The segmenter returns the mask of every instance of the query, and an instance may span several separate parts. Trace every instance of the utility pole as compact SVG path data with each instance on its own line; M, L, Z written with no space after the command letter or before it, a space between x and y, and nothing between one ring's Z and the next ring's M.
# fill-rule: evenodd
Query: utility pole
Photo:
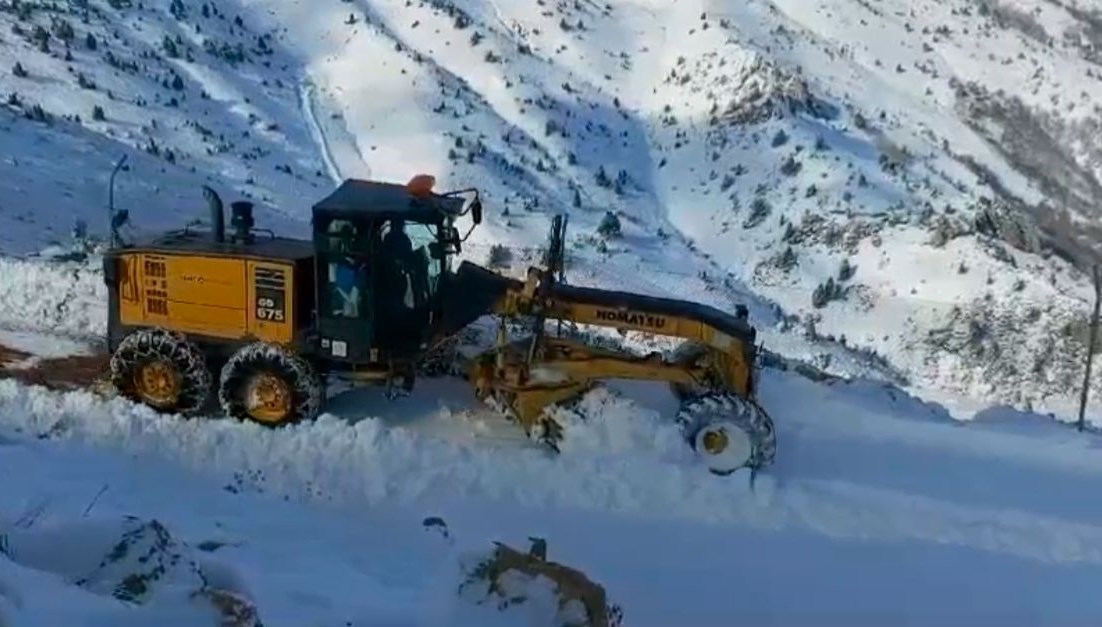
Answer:
M1089 339L1086 358L1084 381L1081 393L1078 421L1078 429L1081 433L1085 427L1085 411L1088 398L1093 357L1097 339L1100 311L1102 304L1102 279L1100 275L1099 264L1094 264L1093 269L1093 277L1095 292L1095 300L1089 335Z

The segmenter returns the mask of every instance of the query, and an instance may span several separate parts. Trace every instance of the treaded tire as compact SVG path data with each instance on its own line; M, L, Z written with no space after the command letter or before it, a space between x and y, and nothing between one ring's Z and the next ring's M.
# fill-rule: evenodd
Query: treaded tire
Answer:
M226 362L221 371L218 399L223 412L230 417L255 422L266 426L275 427L315 418L320 411L323 400L323 394L321 382L313 366L304 358L279 345L261 342L248 345L240 349ZM284 417L277 420L260 420L249 414L246 401L246 391L254 378L262 374L272 375L281 381L290 392L290 412Z
M120 396L162 412L192 416L203 410L211 394L214 379L207 366L204 353L182 334L159 328L150 328L135 331L123 339L111 357L110 364L111 383ZM163 361L168 363L178 378L179 391L176 400L169 405L157 406L146 401L136 388L135 377L141 368L155 361Z
M722 422L741 430L748 436L752 446L752 452L744 465L738 467L748 467L756 471L773 464L777 446L774 424L768 414L755 402L734 395L713 393L700 396L686 401L678 412L677 420L690 444L696 450L695 442L698 434L704 427L717 422ZM719 472L712 470L718 474L731 474L736 468Z

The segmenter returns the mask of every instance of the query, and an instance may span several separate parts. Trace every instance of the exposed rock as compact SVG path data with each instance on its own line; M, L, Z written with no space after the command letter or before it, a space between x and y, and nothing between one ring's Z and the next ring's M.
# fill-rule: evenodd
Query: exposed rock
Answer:
M942 326L928 331L923 347L928 365L952 379L949 383L977 395L989 396L996 401L1022 406L1054 396L1064 395L1081 387L1088 334L1088 309L1085 303L1077 310L1065 302L1038 304L1007 294L998 299L978 299L966 306L953 308ZM1102 394L1102 375L1095 373L1091 383L1092 395Z
M993 201L987 198L982 198L976 203L974 223L977 231L986 235L997 238L1024 252L1037 253L1041 252L1041 243L1036 223L1027 215L1010 207L1004 202L997 200Z
M933 218L930 226L931 236L929 244L937 248L941 248L956 238L963 237L975 232L975 225L966 222L955 216L938 215Z
M735 72L727 77L734 91L719 117L723 120L741 124L752 124L801 112L824 118L833 117L834 113L829 105L813 96L806 81L776 66L760 56L755 56L751 62L736 67Z
M220 621L220 627L263 627L256 607L251 601L240 594L232 591L217 589L203 588L192 593L190 597L193 602L210 606L218 614Z
M857 253L859 244L865 239L875 237L883 227L871 221L863 220L850 220L844 223L834 221L821 214L809 213L803 216L798 223L788 223L782 239L786 244L806 246L821 244L853 254Z
M72 585L92 593L120 601L134 609L150 606L159 601L189 603L210 614L220 627L261 627L261 622L255 606L240 589L230 589L241 585L225 566L210 571L187 544L178 539L158 520L125 516L118 519L82 519L77 521L44 525L7 525L0 536L0 554L21 567L55 575Z

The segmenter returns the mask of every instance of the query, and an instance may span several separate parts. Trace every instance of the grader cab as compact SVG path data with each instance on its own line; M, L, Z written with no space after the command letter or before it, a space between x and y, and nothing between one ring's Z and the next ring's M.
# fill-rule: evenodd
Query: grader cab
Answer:
M482 317L495 316L499 323L496 341L465 366L465 373L479 397L493 402L530 434L556 447L562 431L545 410L576 398L602 379L643 379L669 382L684 403L678 417L690 444L706 459L711 470L722 475L743 467L762 468L774 459L775 437L771 420L754 400L755 333L742 307L733 316L703 305L622 292L570 286L561 282L565 226L560 216L555 222L545 268L531 267L524 282L467 262L451 267L464 242L455 223L470 214L472 230L482 219L478 190L435 193L432 178L421 174L406 185L348 179L313 207L311 240L288 239L254 227L251 203L231 203L231 233L225 230L222 202L210 188L204 188L211 212L211 231L179 230L146 241L116 246L105 255L105 275L110 297L108 339L112 382L121 395L163 411L191 415L209 411L214 400L228 416L276 426L313 418L324 408L330 377L382 384L408 393L430 357L451 362L457 334ZM669 359L657 354L642 356L592 346L576 337L551 333L556 321L681 337L687 342ZM530 333L511 339L507 329L525 321Z

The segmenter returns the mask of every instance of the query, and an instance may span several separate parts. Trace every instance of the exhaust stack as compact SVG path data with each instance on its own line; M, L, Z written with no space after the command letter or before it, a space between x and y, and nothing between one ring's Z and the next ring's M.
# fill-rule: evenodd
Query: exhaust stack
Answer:
M204 185L202 189L209 208L213 242L220 243L225 242L225 226L224 219L223 204L217 193L211 188Z

